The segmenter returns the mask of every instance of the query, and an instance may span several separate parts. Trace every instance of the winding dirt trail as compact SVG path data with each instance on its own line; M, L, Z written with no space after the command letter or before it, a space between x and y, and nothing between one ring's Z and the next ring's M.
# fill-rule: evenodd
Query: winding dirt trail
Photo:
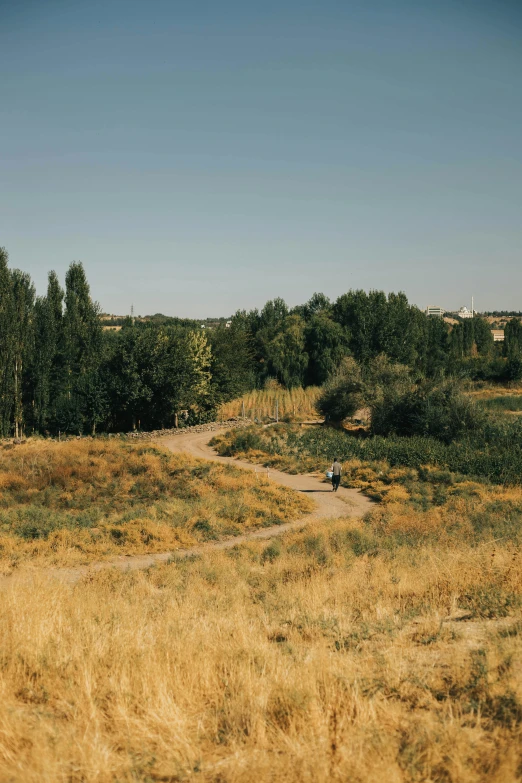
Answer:
M268 476L270 480L297 491L309 494L315 502L315 510L293 521L249 532L238 536L163 553L123 556L82 566L67 568L49 568L49 572L64 581L74 583L87 574L96 571L114 568L124 571L144 569L156 563L166 562L173 558L182 558L202 554L211 550L224 550L252 540L273 538L291 530L299 530L315 521L345 517L361 517L371 509L373 502L358 490L340 487L337 493L333 493L330 485L325 483L315 475L292 475L232 458L219 456L207 443L224 429L211 432L187 433L159 438L153 442L174 452L190 454L194 457L232 465ZM14 575L0 579L0 584L12 583L16 581L16 571Z

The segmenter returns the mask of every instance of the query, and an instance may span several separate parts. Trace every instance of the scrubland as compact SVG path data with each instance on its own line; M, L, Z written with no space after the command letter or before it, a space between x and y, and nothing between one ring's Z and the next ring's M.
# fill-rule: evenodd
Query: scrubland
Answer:
M121 441L87 440L59 443L34 440L18 446L8 444L0 449L0 565L7 571L23 562L82 563L115 555L164 551L241 533L254 528L281 523L304 513L313 505L308 499L246 471L170 453L152 445L129 445Z
M393 467L406 467L418 470L427 465L449 471L454 475L463 475L494 483L520 485L522 473L522 421L501 414L494 417L489 416L478 434L462 440L445 443L433 437L421 436L402 437L397 435L365 437L369 434L363 430L360 437L348 436L345 430L322 427L305 428L281 424L265 429L254 427L229 432L214 439L213 443L222 455L247 455L249 459L280 467L295 472L312 469L323 470L336 454L343 462L354 459L369 463L380 463Z

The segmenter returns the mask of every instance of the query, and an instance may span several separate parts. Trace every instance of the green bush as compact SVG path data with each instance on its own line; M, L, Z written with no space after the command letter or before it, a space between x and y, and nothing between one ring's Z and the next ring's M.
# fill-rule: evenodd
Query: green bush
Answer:
M522 411L522 395L504 395L492 398L481 401L482 406L489 410L496 411L508 411L515 412Z
M319 412L324 416L326 421L339 422L354 414L364 403L363 391L364 387L359 365L352 358L345 358L339 369L329 380L325 386L323 392L319 398L317 405Z
M448 443L474 432L484 424L484 415L481 409L468 397L461 392L455 383L449 382L439 385L423 382L412 390L407 390L398 394L386 394L381 401L377 401L372 408L372 434L386 436L391 434L408 437L415 436L423 436L432 437L443 442Z
M447 472L485 479L494 483L519 485L522 480L522 422L505 419L486 420L482 428L458 441L447 443L432 437L424 436L403 437L395 435L386 437L376 436L365 439L356 438L344 431L326 427L313 428L304 430L283 424L268 430L249 430L253 447L271 455L313 459L317 464L330 464L334 455L343 461L356 458L366 462L386 462L392 467L401 466L417 470L428 464L440 469L439 480L442 486L452 483ZM231 456L244 450L244 431L238 430L228 434L219 447L219 454Z

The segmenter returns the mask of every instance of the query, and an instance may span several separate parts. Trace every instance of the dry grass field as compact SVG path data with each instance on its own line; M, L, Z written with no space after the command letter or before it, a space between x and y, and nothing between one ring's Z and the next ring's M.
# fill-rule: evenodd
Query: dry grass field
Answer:
M239 534L254 528L277 524L299 516L310 509L312 503L306 498L248 472L171 453L152 445L129 445L121 441L85 440L59 444L35 440L16 446L8 444L0 449L0 568L9 571L24 561L73 564L124 554L167 551L201 542Z
M318 414L315 405L321 390L317 387L298 388L289 390L283 389L274 384L274 388L268 388L247 393L242 397L223 404L219 410L219 419L224 420L245 414L247 418L262 420L275 418L276 400L278 401L278 408L279 418L298 421L317 418Z
M518 383L512 382L506 385L494 384L483 382L481 383L470 383L466 390L475 400L486 400L508 396L517 396L522 395L522 385Z
M3 594L0 609L0 780L16 783L92 783L144 781L192 781L228 783L288 783L342 781L361 783L436 781L467 783L506 783L520 779L522 768L522 622L517 602L522 592L521 552L491 543L477 548L466 544L410 546L387 540L370 523L339 521L266 544L260 543L131 574L100 572L72 587L42 577Z
M345 480L381 501L364 520L342 519L321 523L268 542L257 542L153 567L144 572L92 571L74 585L62 583L48 571L33 568L35 553L18 556L19 579L1 589L0 613L0 781L12 783L252 783L345 783L511 783L522 779L522 556L520 546L522 490L473 481L426 467L416 470L354 460L345 463ZM297 513L295 495L256 485L255 475L166 453L154 447L91 441L63 445L29 444L2 453L3 519L17 497L18 509L36 508L37 488L52 513L82 514L90 505L98 510L97 529L106 518L123 528L133 494L131 481L141 480L139 502L141 509L174 502L186 515L182 530L196 538L195 521L211 508L218 526L221 514L241 503L254 510L262 500L266 515ZM287 469L313 469L311 456L283 456ZM66 558L88 529L71 523ZM53 539L15 540L19 553ZM81 556L88 559L98 552L80 546ZM188 481L189 498L179 497ZM60 555L54 548L41 561ZM106 538L107 551L118 544ZM1 541L16 539L10 530Z

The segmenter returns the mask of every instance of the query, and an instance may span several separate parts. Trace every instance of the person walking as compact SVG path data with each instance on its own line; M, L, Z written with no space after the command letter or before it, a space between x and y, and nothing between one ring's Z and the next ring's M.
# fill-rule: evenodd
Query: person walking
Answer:
M342 470L341 465L335 457L331 468L332 478L332 488L335 493L338 489L340 482Z

